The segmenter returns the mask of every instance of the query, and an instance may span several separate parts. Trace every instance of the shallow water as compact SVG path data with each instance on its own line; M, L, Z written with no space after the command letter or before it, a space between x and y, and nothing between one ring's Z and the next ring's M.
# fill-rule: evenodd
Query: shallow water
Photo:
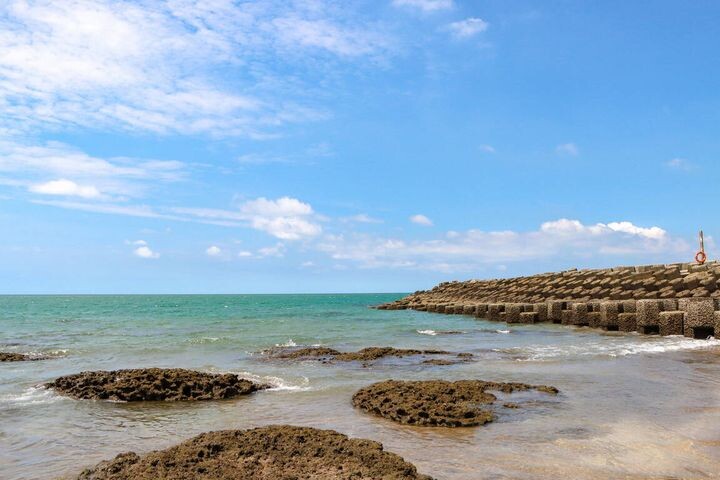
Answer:
M367 306L395 299L401 295L243 295L235 296L66 296L0 297L0 351L58 355L52 360L0 364L0 479L54 478L72 476L83 468L121 452L164 448L203 431L285 423L335 429L351 436L375 439L418 466L419 470L440 479L581 479L720 478L720 342L670 337L646 337L551 325L509 326L458 315L440 315L421 312L370 310ZM438 429L404 426L354 410L349 399L358 388L387 378L404 379L481 379L555 385L561 395L523 394L508 397L522 408L503 410L499 401L495 423L468 429ZM276 388L236 400L173 404L127 404L66 399L37 386L58 376L84 370L128 368L149 366L176 367L238 373L272 383ZM283 362L269 360L258 351L277 345L325 345L344 350L380 345L473 352L477 361L450 366L428 366L415 359L381 361L369 368L356 364L325 365L315 361Z

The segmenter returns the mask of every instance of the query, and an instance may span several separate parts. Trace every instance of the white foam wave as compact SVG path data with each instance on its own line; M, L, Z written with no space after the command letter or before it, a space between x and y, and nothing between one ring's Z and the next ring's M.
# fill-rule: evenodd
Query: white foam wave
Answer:
M256 383L271 385L270 391L307 391L313 389L311 388L309 378L303 376L299 382L291 382L280 377L270 376L261 376L249 372L244 371L236 373L241 377L252 381Z
M0 409L9 408L13 408L52 403L63 400L63 398L51 390L41 386L33 386L17 394L8 394L0 396Z
M196 337L198 338L194 338L187 340L188 343L195 344L201 344L214 343L223 340L223 338L221 337Z
M632 355L709 349L720 347L720 340L712 338L705 340L690 339L682 336L670 336L651 340L633 343L625 341L620 343L592 342L579 345L557 345L531 346L504 350L505 353L510 353L519 355L518 361L536 361L553 360L561 358L596 356L621 357Z
M280 344L275 344L275 347L295 347L298 345L293 341L294 340L290 338L287 342Z
M512 332L509 330L501 330L499 329L494 331L499 334L508 334Z
M438 333L434 330L428 329L424 330L417 330L415 331L419 334L425 335L436 336L437 334Z

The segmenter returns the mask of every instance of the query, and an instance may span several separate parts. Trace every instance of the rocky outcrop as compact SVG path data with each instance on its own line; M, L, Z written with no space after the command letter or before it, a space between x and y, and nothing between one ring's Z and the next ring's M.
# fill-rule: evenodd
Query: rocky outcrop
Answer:
M0 362L10 362L31 361L44 360L50 357L44 356L32 355L10 352L0 352Z
M368 362L390 357L399 358L413 356L442 355L451 355L451 352L439 350L399 349L391 347L367 347L355 352L342 352L326 347L306 347L308 348L293 349L287 348L280 350L275 350L270 352L271 358L284 359L315 359L325 361L335 361L344 362L357 361Z
M493 421L495 417L492 411L487 406L495 402L498 398L489 391L508 393L519 391L534 390L552 394L558 394L557 388L546 386L537 386L519 383L503 383L474 380L448 381L437 380L427 381L402 381L391 380L373 384L358 391L353 397L353 405L370 413L384 417L400 423L421 426L464 427L477 426Z
M30 357L24 354L8 352L0 352L0 362L12 362L25 361L30 360Z
M114 460L103 462L79 475L78 480L153 480L161 478L170 479L244 479L267 480L285 479L346 480L382 479L395 480L433 480L429 477L418 473L415 467L396 454L384 451L381 444L370 440L352 439L335 431L291 426L271 426L247 430L234 430L205 433L171 448L141 456L134 453L125 453L117 456Z
M79 399L109 400L130 402L141 401L189 401L227 399L251 393L269 387L239 377L234 374L214 374L183 369L146 368L111 371L89 371L61 377L45 385L61 394Z

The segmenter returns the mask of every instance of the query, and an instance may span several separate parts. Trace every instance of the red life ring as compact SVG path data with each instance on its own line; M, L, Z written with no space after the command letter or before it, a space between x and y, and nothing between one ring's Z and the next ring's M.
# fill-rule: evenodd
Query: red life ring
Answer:
M695 260L697 263L702 265L703 264L706 262L707 258L706 254L702 251L699 251L695 256Z

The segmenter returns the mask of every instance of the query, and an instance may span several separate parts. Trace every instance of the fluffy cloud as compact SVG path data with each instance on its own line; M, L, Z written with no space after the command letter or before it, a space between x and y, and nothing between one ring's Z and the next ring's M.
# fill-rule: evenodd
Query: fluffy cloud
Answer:
M410 7L419 9L425 12L431 12L441 10L445 10L453 8L454 4L453 0L392 0L392 5L399 7Z
M0 5L0 131L37 131L38 127L62 129L80 127L169 133L262 136L278 125L322 118L321 109L295 103L290 95L295 87L285 86L275 71L277 62L266 58L283 57L283 69L292 64L305 69L304 60L313 54L339 57L376 55L388 48L385 35L356 21L350 26L351 9L333 7L331 2L250 1L239 4L230 0L199 1L195 0L132 1L126 0L65 0L57 3L44 0L7 0ZM270 88L264 89L269 77L276 77ZM235 81L228 81L228 72Z
M472 17L459 21L448 24L448 28L455 37L463 39L472 37L488 29L489 24L485 21L479 18Z
M32 185L28 188L30 192L46 195L74 196L91 199L98 198L102 196L100 192L95 186L89 185L80 185L72 181L65 179L61 179L39 184Z
M432 226L433 222L426 216L421 214L415 214L409 218L410 221L415 224L425 226Z
M316 215L310 205L294 198L284 197L273 200L261 197L241 204L237 210L208 209L192 208L178 208L172 209L175 213L217 224L231 226L249 226L255 229L265 232L282 240L297 240L317 236L322 232L322 228L315 220Z
M686 242L670 237L665 230L658 227L641 227L628 222L615 222L586 225L577 220L562 219L543 223L538 230L528 232L471 230L464 232L449 232L445 238L422 241L410 241L366 235L326 235L317 247L335 260L350 262L364 268L412 268L456 272L471 271L486 265L520 261L577 258L589 258L606 255L615 256L619 255L686 254L691 250Z
M34 193L73 196L89 199L98 199L107 195L127 197L141 196L148 190L150 183L181 181L186 175L186 168L183 163L174 161L120 157L105 158L94 156L63 143L57 142L49 142L42 144L33 144L0 140L0 174L13 180L14 186L26 188Z
M212 245L206 249L206 254L209 256L219 256L222 252L222 251L218 246Z
M159 253L154 252L149 246L145 245L141 245L136 248L133 252L135 256L146 259L156 259L160 257Z

